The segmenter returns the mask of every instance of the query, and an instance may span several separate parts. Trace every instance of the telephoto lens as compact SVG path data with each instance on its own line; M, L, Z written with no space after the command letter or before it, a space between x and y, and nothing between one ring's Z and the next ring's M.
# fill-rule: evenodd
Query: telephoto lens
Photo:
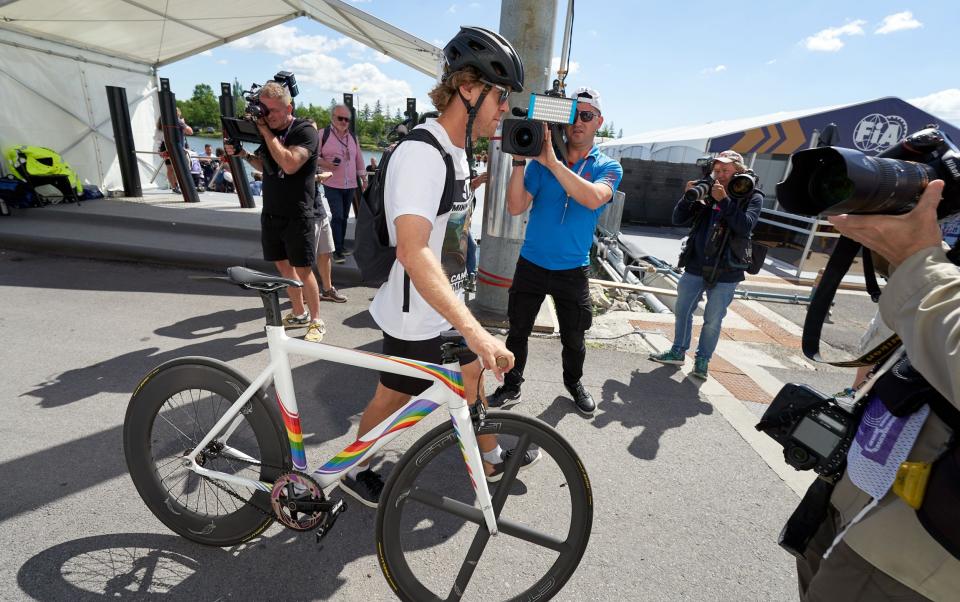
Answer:
M911 211L928 182L938 177L935 169L927 164L895 159L872 157L853 149L838 147L827 147L799 151L791 157L786 179L777 185L777 200L790 212L805 215L837 215L847 213L872 214L901 214Z
M715 181L712 177L708 177L699 181L692 187L684 193L683 198L689 202L696 202L701 200L708 195Z
M727 188L727 192L730 197L736 199L742 199L751 195L756 187L756 177L749 173L737 173L731 180Z

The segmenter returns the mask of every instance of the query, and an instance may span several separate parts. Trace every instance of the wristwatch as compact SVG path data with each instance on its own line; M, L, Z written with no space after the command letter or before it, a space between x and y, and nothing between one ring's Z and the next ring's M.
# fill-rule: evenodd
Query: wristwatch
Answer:
M526 160L522 159L518 159L514 158L512 161L512 165L516 167L523 166L527 165L526 164Z

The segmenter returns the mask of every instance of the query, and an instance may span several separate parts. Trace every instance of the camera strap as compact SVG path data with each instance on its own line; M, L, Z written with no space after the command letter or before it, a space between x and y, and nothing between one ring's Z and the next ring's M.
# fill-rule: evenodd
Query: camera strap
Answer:
M806 357L814 361L840 367L860 367L873 365L882 362L902 344L896 333L857 359L845 361L826 361L821 357L819 348L823 324L842 279L847 272L862 245L854 240L841 236L828 262L821 279L813 293L803 328L802 349ZM876 292L871 291L871 298L875 294L879 299L879 290L872 268L872 260L867 258L869 251L865 256L864 260L868 283L868 288L872 286Z

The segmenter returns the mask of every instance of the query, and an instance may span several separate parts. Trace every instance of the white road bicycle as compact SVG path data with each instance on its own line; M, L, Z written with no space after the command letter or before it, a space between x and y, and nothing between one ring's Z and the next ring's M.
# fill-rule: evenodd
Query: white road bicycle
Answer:
M225 363L207 357L183 357L161 364L142 379L133 394L124 420L124 449L129 472L145 504L169 529L197 543L229 547L252 539L276 521L295 531L316 530L318 541L327 534L346 504L328 497L341 474L379 450L441 405L446 405L452 421L431 429L411 446L393 468L380 497L376 523L376 549L381 570L393 591L401 600L546 600L556 594L574 573L587 546L592 527L593 505L590 481L579 456L559 433L539 420L514 413L485 411L482 404L467 405L458 358L467 349L460 337L445 343L441 365L288 338L281 322L279 290L301 283L235 266L223 277L209 277L259 291L265 310L270 364L251 382ZM312 472L307 465L289 360L291 354L430 380L434 385ZM502 479L487 486L476 435L495 434L503 448L517 450L506 460ZM542 459L517 478L525 450L539 448ZM266 389L272 380L277 400L272 403Z

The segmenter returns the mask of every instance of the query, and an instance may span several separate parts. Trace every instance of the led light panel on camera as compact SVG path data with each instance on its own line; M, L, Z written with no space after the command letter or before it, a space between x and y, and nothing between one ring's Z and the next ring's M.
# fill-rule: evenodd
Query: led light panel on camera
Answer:
M531 94L527 117L529 119L553 123L574 124L577 102L575 99L535 94Z

